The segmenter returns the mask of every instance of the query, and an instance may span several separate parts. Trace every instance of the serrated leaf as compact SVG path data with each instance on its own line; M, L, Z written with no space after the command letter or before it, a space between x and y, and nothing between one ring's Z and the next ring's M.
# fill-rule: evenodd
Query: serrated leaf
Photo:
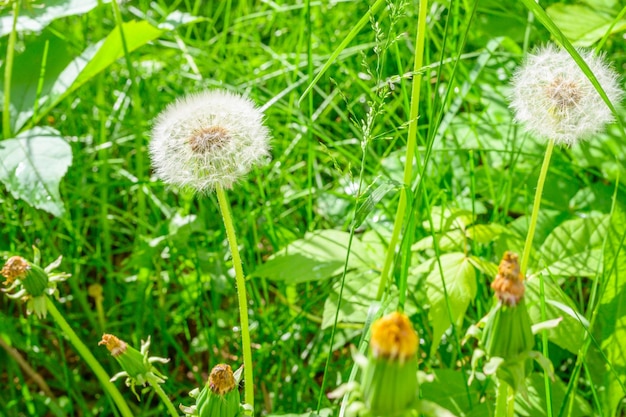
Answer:
M477 289L476 282L476 272L469 259L464 253L451 253L440 256L442 272L440 273L436 260L432 259L422 264L413 270L413 274L420 274L427 273L426 282L426 291L430 306L428 315L430 323L433 328L433 338L431 348L431 356L437 348L444 333L451 325L450 316L455 324L462 319L471 301L475 298ZM447 290L447 301L442 282L442 276Z
M309 233L302 239L293 242L270 258L267 262L255 270L251 277L264 277L271 280L284 282L290 284L328 279L342 273L348 249L349 233L333 230L322 230ZM375 266L370 264L366 248L358 239L354 238L352 243L348 269L369 269Z
M609 216L597 216L593 217L581 218L567 221L558 226L546 239L539 252L545 267L540 273L547 275L551 275L594 276L599 272L602 261L602 253L601 249L606 236L609 220Z
M562 317L562 322L554 328L548 330L548 336L549 340L567 351L577 354L581 346L585 332L588 323L583 314L579 312L570 297L566 294L548 278L544 278L544 291L546 302L546 315L545 320L550 320ZM542 321L540 295L540 283L539 278L534 277L526 281L526 288L525 297L530 317L533 323L539 323Z
M62 216L65 210L59 192L59 184L72 162L72 154L70 145L62 138L59 132L49 127L36 127L19 135L15 138L6 140L0 142L0 179L15 198L22 199L34 207L44 210L58 217Z

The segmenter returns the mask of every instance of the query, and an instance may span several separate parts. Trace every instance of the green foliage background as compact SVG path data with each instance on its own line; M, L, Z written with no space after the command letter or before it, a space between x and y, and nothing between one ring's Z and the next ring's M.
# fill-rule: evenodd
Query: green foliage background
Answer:
M363 1L274 2L268 1L130 1L121 4L117 18L110 2L55 0L23 2L15 33L11 3L0 12L0 51L15 51L2 58L4 111L0 147L0 255L31 257L33 244L42 251L44 265L63 255L62 269L73 275L62 287L59 306L72 326L112 375L119 369L98 342L103 332L113 333L135 346L151 335L151 354L172 358L161 370L170 377L164 387L176 403L191 404L186 392L205 382L209 368L218 363L241 364L237 306L228 248L215 196L199 196L167 187L152 176L147 150L152 120L169 103L184 94L219 87L245 94L263 107L272 137L273 160L229 191L250 294L257 413L299 414L315 410L337 416L340 403L325 394L348 380L353 364L349 345L358 344L371 311L401 188L410 101L417 1L388 1L332 60L331 55L370 7ZM422 386L422 395L460 416L492 416L494 387L489 377L467 384L474 344L461 342L467 329L483 317L493 304L489 283L504 250L521 252L545 143L520 132L508 110L509 79L525 52L554 38L555 32L530 17L524 2L454 0L430 3L418 128L418 173L409 190L409 209L392 277L406 289L393 286L381 309L396 309L399 299L420 335L420 368L435 378ZM527 301L533 322L540 322L538 274L546 279L547 319L563 318L549 334L549 355L557 374L550 406L545 403L543 376L538 372L530 375L531 397L517 399L518 415L621 415L626 381L626 252L626 140L618 126L610 126L605 134L574 147L556 149L548 175L531 261ZM28 316L21 304L0 295L0 377L0 416L114 415L113 408L93 376L51 321ZM625 73L624 6L617 0L590 0L582 2L540 2L551 20L575 46L598 47L621 75ZM137 416L164 415L157 398L147 392L139 402L125 392ZM51 388L47 395L7 350L12 347ZM306 97L302 94L325 64L328 68ZM101 305L89 293L95 283L104 289ZM356 238L349 246L349 225L356 226ZM339 280L350 251L345 280ZM331 347L331 329L338 330Z

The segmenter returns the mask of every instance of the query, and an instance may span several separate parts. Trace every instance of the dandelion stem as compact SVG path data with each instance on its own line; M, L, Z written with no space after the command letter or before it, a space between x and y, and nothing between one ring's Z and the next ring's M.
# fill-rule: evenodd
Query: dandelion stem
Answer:
M529 258L536 227L543 189L553 149L555 144L554 140L550 140L545 151L544 158L537 184L531 216L520 267L523 276L526 276ZM552 417L551 388L550 378L546 370L544 373L545 390L547 409L547 416ZM542 322L546 320L546 311L545 294L543 277L539 275L540 285L540 295L541 317ZM542 330L542 353L547 359L548 355L548 335L546 330Z
M543 162L537 184L531 216L521 261L520 270L525 277L530 256L531 249L536 227L543 189L551 157L552 151L554 147L554 140L549 140L545 153Z
M496 402L495 417L507 417L507 401L508 391L507 384L503 381L499 379L497 389L496 398Z
M11 80L17 33L16 27L18 18L20 1L15 1L13 4L13 13L12 30L9 36L5 65L4 78L4 96L2 122L3 122L2 131L4 139L9 139L12 135L10 121L11 112L10 111L10 102Z
M414 54L414 62L411 99L410 111L405 163L404 169L403 186L400 191L400 197L394 222L391 239L388 246L377 292L376 300L380 301L386 288L388 278L395 254L397 243L404 220L406 212L407 200L407 192L411 185L412 177L413 162L415 157L415 149L417 145L417 124L421 83L422 76L419 71L422 67L423 61L424 42L426 29L426 16L428 8L428 1L419 1L418 24L416 38L416 46Z
M249 332L248 307L244 275L240 256L237 244L236 235L230 211L230 206L226 195L223 188L220 184L216 184L216 192L220 209L230 246L235 274L240 316L240 323L242 335L242 342L244 369L245 402L254 410L254 394L253 373L250 336Z
M110 377L90 351L71 328L51 299L46 296L46 306L48 311L74 347L82 357L94 373L107 393L108 393L118 408L123 417L132 417L134 416L120 392L110 381Z
M170 415L174 417L180 417L176 409L173 404L164 391L160 385L159 382L154 379L154 377L150 377L146 379L165 405Z

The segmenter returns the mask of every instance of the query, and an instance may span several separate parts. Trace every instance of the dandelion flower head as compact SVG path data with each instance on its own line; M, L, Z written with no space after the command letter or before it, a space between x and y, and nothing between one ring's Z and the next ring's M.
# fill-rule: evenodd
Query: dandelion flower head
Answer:
M543 138L551 139L560 144L572 145L602 131L605 125L613 121L612 113L592 84L568 52L550 44L529 55L514 75L512 92L511 107L514 111L516 121L522 123L528 132ZM579 53L599 82L607 96L614 105L618 104L623 94L618 82L618 75L605 61L603 56L597 56L591 50L578 49Z
M212 191L217 185L229 188L250 171L252 167L267 161L269 154L269 132L263 123L263 114L250 99L222 90L211 90L205 92L189 95L168 106L155 120L149 150L156 175L166 183L180 187L193 189L198 192Z

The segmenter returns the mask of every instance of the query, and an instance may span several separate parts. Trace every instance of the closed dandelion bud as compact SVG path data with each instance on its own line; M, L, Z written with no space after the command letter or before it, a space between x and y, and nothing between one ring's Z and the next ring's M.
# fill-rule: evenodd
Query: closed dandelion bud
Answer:
M43 295L48 285L48 274L40 267L27 261L26 259L18 256L12 256L5 264L0 272L6 279L6 285L10 285L17 280L19 280L28 294L33 297L38 297Z
M506 381L516 389L531 369L531 362L525 354L533 350L534 338L532 331L530 318L523 298L524 292L523 276L520 272L517 254L506 252L499 266L499 272L492 285L499 301L489 314L483 334L483 343L489 357L498 357L505 361L498 366L498 376Z
M417 357L418 341L417 336L407 316L401 313L394 312L374 322L371 329L370 353L368 363L364 371L361 386L366 406L374 416L389 416L409 410L417 398L418 391L417 372Z
M14 256L9 258L1 270L0 273L5 279L4 285L8 287L1 290L6 292L8 297L15 299L20 299L26 302L28 314L33 312L40 318L45 317L47 312L46 305L46 295L59 295L56 286L58 282L65 280L70 275L63 273L53 273L52 270L58 266L61 261L60 257L44 269L37 264L39 257L39 251L35 249L35 253L36 263L30 262L19 256Z
M159 372L153 365L154 362L167 363L169 359L148 356L148 351L150 344L150 337L146 342L142 342L141 351L137 350L115 336L110 334L104 334L98 345L105 345L111 354L123 369L123 371L113 376L111 382L121 377L126 377L126 385L130 387L134 394L138 397L135 389L135 385L145 385L149 382L157 383L161 383L165 382L166 377Z
M169 106L156 119L149 148L151 158L156 175L165 182L176 186L189 188L197 192L208 192L218 186L229 188L250 171L252 167L266 161L269 156L269 131L263 124L263 114L252 101L239 95L221 90L214 90L196 94L188 95Z
M201 391L192 394L196 399L196 404L190 407L181 406L181 408L186 415L201 417L236 417L242 415L242 407L238 387L237 380L230 366L226 364L219 364L214 367L209 375L209 379Z

